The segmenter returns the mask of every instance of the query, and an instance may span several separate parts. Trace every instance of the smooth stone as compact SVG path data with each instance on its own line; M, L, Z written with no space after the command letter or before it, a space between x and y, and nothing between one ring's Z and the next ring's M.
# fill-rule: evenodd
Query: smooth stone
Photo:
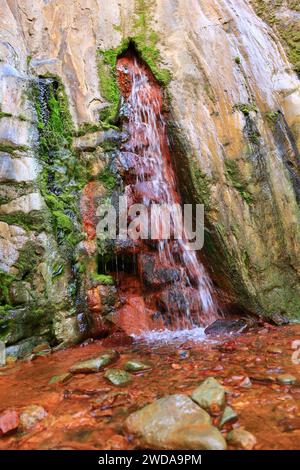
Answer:
M242 319L236 320L224 320L220 319L215 321L207 327L206 328L204 332L207 335L220 335L233 334L233 333L237 334L242 332L246 330L249 326L246 320Z
M0 367L6 365L6 354L5 343L2 341L0 341Z
M252 450L256 444L257 442L255 436L243 428L237 428L228 433L227 438L228 443L246 450Z
M208 413L193 402L188 396L180 394L176 394L159 399L130 415L127 419L125 424L128 432L138 435L141 439L143 444L151 448L166 449L176 449L195 450L210 449L208 450L226 449L226 443L222 435L216 428L211 425L211 419Z
M47 416L47 412L45 410L42 406L35 405L31 405L27 407L26 407L22 413L20 415L20 423L21 427L23 430L27 430L31 428L38 422L42 420Z
M113 350L104 351L100 356L84 361L74 364L69 370L72 374L87 373L94 373L98 372L103 368L117 361L120 355L117 351Z
M294 384L297 380L298 379L294 376L289 374L282 374L278 376L277 375L276 379L279 383L284 384Z
M104 375L105 378L115 385L124 385L128 383L132 380L132 375L127 372L123 370L117 369L107 369L107 370Z
M214 377L209 377L198 387L192 392L191 398L199 405L203 408L207 410L211 410L211 409L216 407L221 410L225 405L225 390L223 386L219 384L219 383Z
M72 374L70 373L66 373L61 375L56 375L51 378L49 382L49 384L62 383L66 383L68 381L72 378Z
M220 422L220 427L224 426L227 423L235 420L238 418L238 414L229 406L226 406L223 412Z
M8 410L0 414L0 435L3 434L7 434L7 433L17 429L19 425L19 417L18 413L14 410Z
M280 354L282 353L282 349L278 348L280 347L275 346L271 346L273 345L267 347L266 351L273 354Z
M131 361L127 361L124 366L125 371L132 372L136 372L146 370L148 370L152 367L148 364L146 364L139 361L133 360L129 360Z

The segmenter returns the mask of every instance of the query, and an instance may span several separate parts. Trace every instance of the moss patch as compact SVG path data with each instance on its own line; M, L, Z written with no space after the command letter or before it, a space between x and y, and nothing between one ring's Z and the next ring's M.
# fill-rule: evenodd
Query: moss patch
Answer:
M250 112L256 112L258 111L257 107L255 103L239 103L233 106L233 111L237 110L241 112L246 116L249 116Z
M80 218L78 204L79 192L89 179L89 172L87 167L84 163L72 149L72 144L74 128L69 110L67 99L62 82L56 77L51 79L41 80L33 87L32 93L38 117L39 141L39 156L42 166L38 179L38 184L45 201L50 211L53 229L57 240L68 258L72 249L82 238L79 223Z
M298 0L286 0L283 4L283 0L251 0L250 2L257 14L259 16L273 28L279 36L287 53L289 59L293 66L295 71L300 75L300 32L296 25L296 21L288 21L285 17L277 15L277 12L283 5L285 3L289 9L300 12L300 6Z
M251 204L253 201L253 197L247 189L247 184L237 164L234 160L229 160L227 159L224 161L226 170L226 177L229 182L240 194L242 198L247 204Z
M116 79L116 65L118 56L125 52L131 42L135 47L143 59L147 64L158 81L161 85L166 86L169 82L171 78L170 72L166 69L160 68L159 63L160 59L159 52L157 48L158 36L150 27L150 14L151 2L148 0L140 0L136 3L135 10L135 14L133 22L133 28L134 34L122 40L118 47L106 50L98 49L98 70L100 90L101 94L110 104L100 111L100 120L103 127L110 125L116 124L120 99L120 94ZM120 26L114 24L114 29L121 30Z

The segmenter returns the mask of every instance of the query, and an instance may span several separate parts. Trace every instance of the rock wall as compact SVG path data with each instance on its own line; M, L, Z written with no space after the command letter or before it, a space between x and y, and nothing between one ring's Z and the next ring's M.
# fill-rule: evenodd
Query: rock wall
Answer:
M227 292L232 302L267 315L280 311L299 318L300 308L299 285L300 254L299 249L299 199L300 91L297 75L297 48L291 51L288 38L279 37L278 21L289 12L289 18L298 18L297 4L281 2L274 14L279 18L275 25L264 15L266 2L239 0L110 0L48 0L1 0L0 37L0 103L0 199L1 337L11 344L30 338L69 341L77 340L86 327L84 308L78 307L86 289L103 290L103 278L87 281L81 271L89 263L95 268L97 248L93 237L89 237L89 224L84 214L91 201L89 186L83 190L86 184L94 185L93 193L98 201L111 193L111 179L106 170L109 163L108 142L117 142L118 136L103 137L104 130L117 123L110 117L99 122L109 103L118 100L112 70L116 53L124 48L128 38L133 38L135 45L166 89L169 100L170 139L184 199L192 194L194 202L206 202L207 233L205 248L202 254L206 259L216 284ZM51 77L67 96L68 103L55 92L54 100L60 105L59 116L64 119L67 115L61 104L70 109L72 128L59 149L53 149L60 168L65 168L71 154L76 166L83 163L90 175L83 181L76 177L73 199L82 193L81 218L70 214L65 206L57 208L52 200L53 189L40 183L46 167L56 181L61 181L41 155L41 137L45 137L38 106L32 92L38 77ZM84 241L76 240L68 251L58 236L57 227L70 239L73 232L59 212L70 219ZM91 293L89 297L94 307L94 329L102 311ZM70 293L70 289L79 277L85 280ZM273 25L274 30L256 14L250 3L263 18ZM285 50L293 64L288 61Z

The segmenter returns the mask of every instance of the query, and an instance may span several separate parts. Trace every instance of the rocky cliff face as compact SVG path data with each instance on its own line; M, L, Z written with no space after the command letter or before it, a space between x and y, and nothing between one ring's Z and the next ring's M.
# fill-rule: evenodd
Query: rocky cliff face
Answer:
M111 196L119 183L110 168L112 152L122 137L117 127L119 95L114 76L115 59L127 46L130 38L165 90L169 127L169 136L184 201L205 202L207 231L205 247L202 254L220 291L228 300L231 310L237 305L267 315L280 311L296 319L300 314L299 280L300 260L299 227L299 201L300 89L297 75L299 56L296 39L299 16L297 2L276 2L236 0L120 0L36 1L1 0L0 51L1 108L0 113L0 256L1 282L0 335L8 344L32 345L46 338L51 341L74 341L90 332L97 335L104 331L103 313L111 319L116 290L106 272L102 273L95 238L95 204ZM286 21L293 37L281 25Z

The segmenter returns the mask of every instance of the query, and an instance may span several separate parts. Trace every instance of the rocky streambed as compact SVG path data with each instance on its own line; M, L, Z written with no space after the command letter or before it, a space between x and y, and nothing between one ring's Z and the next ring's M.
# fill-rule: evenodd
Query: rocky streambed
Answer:
M300 325L274 326L266 324L239 335L219 336L201 342L180 340L168 344L161 341L149 344L144 340L137 343L117 334L103 341L88 342L76 347L58 351L40 350L21 361L11 362L0 370L0 449L136 449L145 448L170 449L300 449L300 371L298 361L297 340L300 340Z

